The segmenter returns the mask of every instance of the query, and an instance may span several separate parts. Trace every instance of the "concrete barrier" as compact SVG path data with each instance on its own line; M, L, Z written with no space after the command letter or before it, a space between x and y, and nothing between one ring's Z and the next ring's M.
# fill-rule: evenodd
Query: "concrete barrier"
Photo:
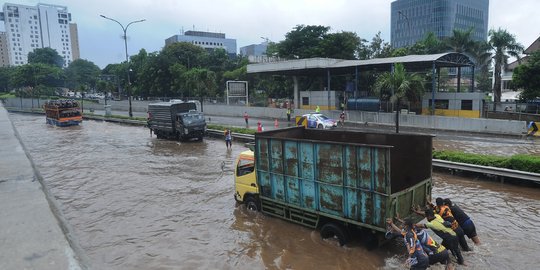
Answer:
M527 121L474 118L467 118L424 115L400 114L400 126L428 129L444 130L464 132L472 132L509 135L522 135L527 133ZM225 105L206 103L203 106L203 110L206 115L215 115L237 117L243 117L244 112L247 112L250 117L274 119L286 119L286 109L282 108L256 107ZM347 111L346 121L351 122L366 123L364 122L386 125L394 125L395 121L395 113L354 111ZM32 104L36 109L38 104L43 104L44 100L39 101L37 100L12 98L5 101L5 107L16 107L31 108ZM107 101L113 111L128 111L129 107L128 100L124 101ZM149 103L153 103L157 101L134 101L132 103L132 110L135 112L146 112ZM96 110L104 110L104 104L85 102L84 105L85 110L92 108ZM339 119L339 110L334 110L321 112L334 119ZM311 110L295 109L291 117L311 112Z

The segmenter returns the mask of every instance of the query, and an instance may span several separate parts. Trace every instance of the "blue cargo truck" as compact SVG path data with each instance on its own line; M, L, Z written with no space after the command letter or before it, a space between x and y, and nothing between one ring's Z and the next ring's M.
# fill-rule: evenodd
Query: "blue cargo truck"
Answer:
M425 205L431 196L432 180L432 135L360 132L339 130L319 130L294 127L290 128L257 133L255 137L254 151L243 151L237 159L235 171L235 200L252 210L258 210L267 215L276 217L319 230L322 238L336 237L341 246L345 244L354 236L360 237L369 248L375 247L383 242L386 229L386 218L410 216L418 221L419 217L412 214L411 207L417 205Z

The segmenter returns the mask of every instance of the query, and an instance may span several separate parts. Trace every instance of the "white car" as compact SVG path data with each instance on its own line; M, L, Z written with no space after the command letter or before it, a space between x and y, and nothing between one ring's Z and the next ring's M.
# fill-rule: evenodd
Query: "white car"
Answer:
M337 122L334 120L320 113L308 113L310 114L306 114L302 115L307 119L307 128L311 128L328 129L332 128L337 127Z

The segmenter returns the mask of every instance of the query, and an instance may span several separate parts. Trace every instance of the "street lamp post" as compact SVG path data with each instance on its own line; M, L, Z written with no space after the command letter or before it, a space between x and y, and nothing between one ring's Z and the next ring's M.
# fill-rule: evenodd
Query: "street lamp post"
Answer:
M129 104L129 117L133 117L132 108L132 98L130 86L130 69L128 53L127 44L127 36L126 34L128 27L132 24L146 21L145 20L145 19L129 22L125 27L118 21L114 19L107 17L103 15L100 15L101 17L115 22L119 24L121 27L123 31L123 36L125 48L125 52L127 67L127 88Z
M404 17L405 19L406 20L408 33L407 34L408 38L407 45L411 45L409 44L408 44L411 39L412 34L410 24L409 19L402 11L398 11L398 13L399 15Z

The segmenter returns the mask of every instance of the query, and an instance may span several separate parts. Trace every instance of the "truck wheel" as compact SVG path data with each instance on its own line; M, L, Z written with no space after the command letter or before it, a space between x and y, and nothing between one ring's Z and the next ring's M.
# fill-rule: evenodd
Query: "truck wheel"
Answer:
M247 209L251 211L259 211L260 209L259 203L258 203L257 199L252 196L250 196L246 198L244 203L245 203Z
M349 242L349 236L347 230L342 226L336 223L334 223L330 222L323 225L320 231L321 237L324 239L334 237L336 237L338 240L341 247Z
M367 229L363 229L361 233L363 242L366 247L368 250L372 250L376 249L379 245L379 239L377 233L373 233L372 231Z
M320 124L316 127L319 129L324 129L323 125L321 124Z

